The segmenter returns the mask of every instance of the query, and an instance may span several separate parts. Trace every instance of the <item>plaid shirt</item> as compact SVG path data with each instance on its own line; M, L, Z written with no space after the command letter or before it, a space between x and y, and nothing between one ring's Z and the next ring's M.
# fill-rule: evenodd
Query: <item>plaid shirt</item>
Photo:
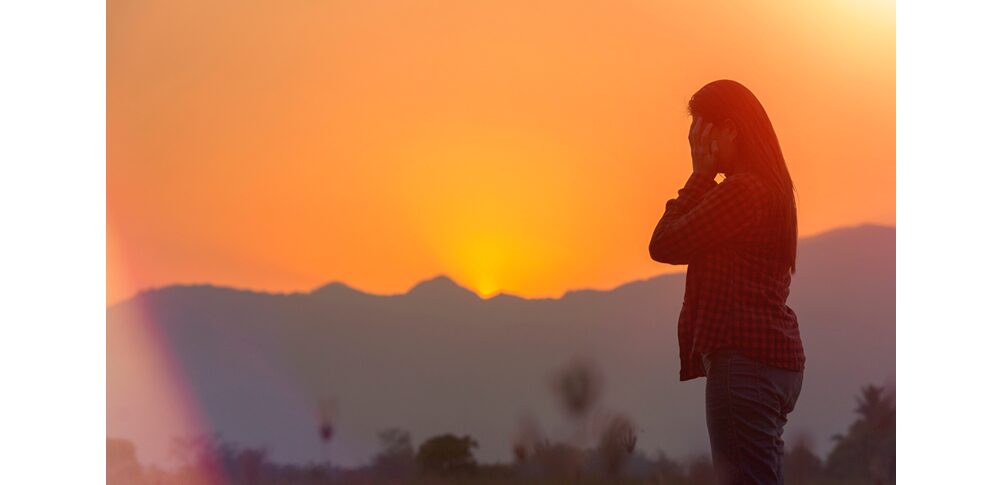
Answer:
M701 359L702 354L721 348L737 348L755 360L772 366L795 370L804 370L805 355L800 338L796 314L786 304L791 277L788 267L782 268L774 239L781 233L777 225L775 206L777 201L759 178L749 173L733 173L717 185L712 175L693 173L675 198L668 201L663 215L653 233L649 247L651 257L658 262L688 265L684 299L678 325L681 364L680 381L706 376Z

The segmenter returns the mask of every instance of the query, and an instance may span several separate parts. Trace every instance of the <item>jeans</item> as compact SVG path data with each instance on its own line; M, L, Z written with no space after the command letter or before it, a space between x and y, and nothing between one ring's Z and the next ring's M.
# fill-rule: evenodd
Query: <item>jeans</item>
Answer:
M707 375L706 392L706 414L713 462L720 485L742 484L783 484L782 461L784 450L782 434L789 413L793 410L802 386L803 372L774 367L756 361L733 349L721 349L702 356Z

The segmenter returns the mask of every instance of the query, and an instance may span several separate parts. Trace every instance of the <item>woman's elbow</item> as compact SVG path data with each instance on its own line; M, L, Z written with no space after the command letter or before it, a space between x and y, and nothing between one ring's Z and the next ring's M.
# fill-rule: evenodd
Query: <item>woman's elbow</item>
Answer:
M650 243L649 252L651 259L657 262L665 264L678 265L687 264L687 258L678 251L673 250L667 245Z

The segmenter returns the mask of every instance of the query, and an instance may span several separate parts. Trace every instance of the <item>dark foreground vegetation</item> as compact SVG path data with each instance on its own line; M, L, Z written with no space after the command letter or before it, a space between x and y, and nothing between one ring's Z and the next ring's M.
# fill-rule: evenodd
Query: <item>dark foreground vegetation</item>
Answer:
M585 366L570 367L553 384L568 416L597 430L595 436L576 438L571 442L551 441L530 418L524 421L512 446L511 463L478 464L473 455L478 444L473 437L447 434L432 437L414 448L407 430L389 429L378 434L382 449L367 466L349 469L319 463L305 465L277 464L270 460L266 449L241 448L215 437L177 441L178 465L169 469L139 464L133 444L110 437L107 441L107 484L201 485L208 484L268 485L285 484L322 485L403 484L640 484L707 485L715 483L710 458L706 455L679 462L659 453L652 457L638 449L633 423L624 415L597 411L594 406L599 392L599 379ZM784 462L786 485L895 484L895 405L893 392L869 385L857 396L856 420L844 434L832 437L837 443L825 459L816 455L805 438L787 444ZM321 427L321 438L330 438Z

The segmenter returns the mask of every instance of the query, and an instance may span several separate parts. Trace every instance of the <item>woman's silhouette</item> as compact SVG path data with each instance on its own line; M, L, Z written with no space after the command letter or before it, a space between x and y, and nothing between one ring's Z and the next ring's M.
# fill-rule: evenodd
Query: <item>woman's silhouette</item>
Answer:
M771 122L757 98L744 86L730 79L711 82L694 94L687 105L692 118L689 134L693 171L676 198L669 200L648 244L651 258L661 263L688 265L684 300L678 323L681 365L680 381L706 376L706 416L714 465L721 484L782 483L783 427L798 398L802 385L805 359L795 312L785 304L796 259L797 221L793 185ZM719 172L726 176L721 183L714 182Z

